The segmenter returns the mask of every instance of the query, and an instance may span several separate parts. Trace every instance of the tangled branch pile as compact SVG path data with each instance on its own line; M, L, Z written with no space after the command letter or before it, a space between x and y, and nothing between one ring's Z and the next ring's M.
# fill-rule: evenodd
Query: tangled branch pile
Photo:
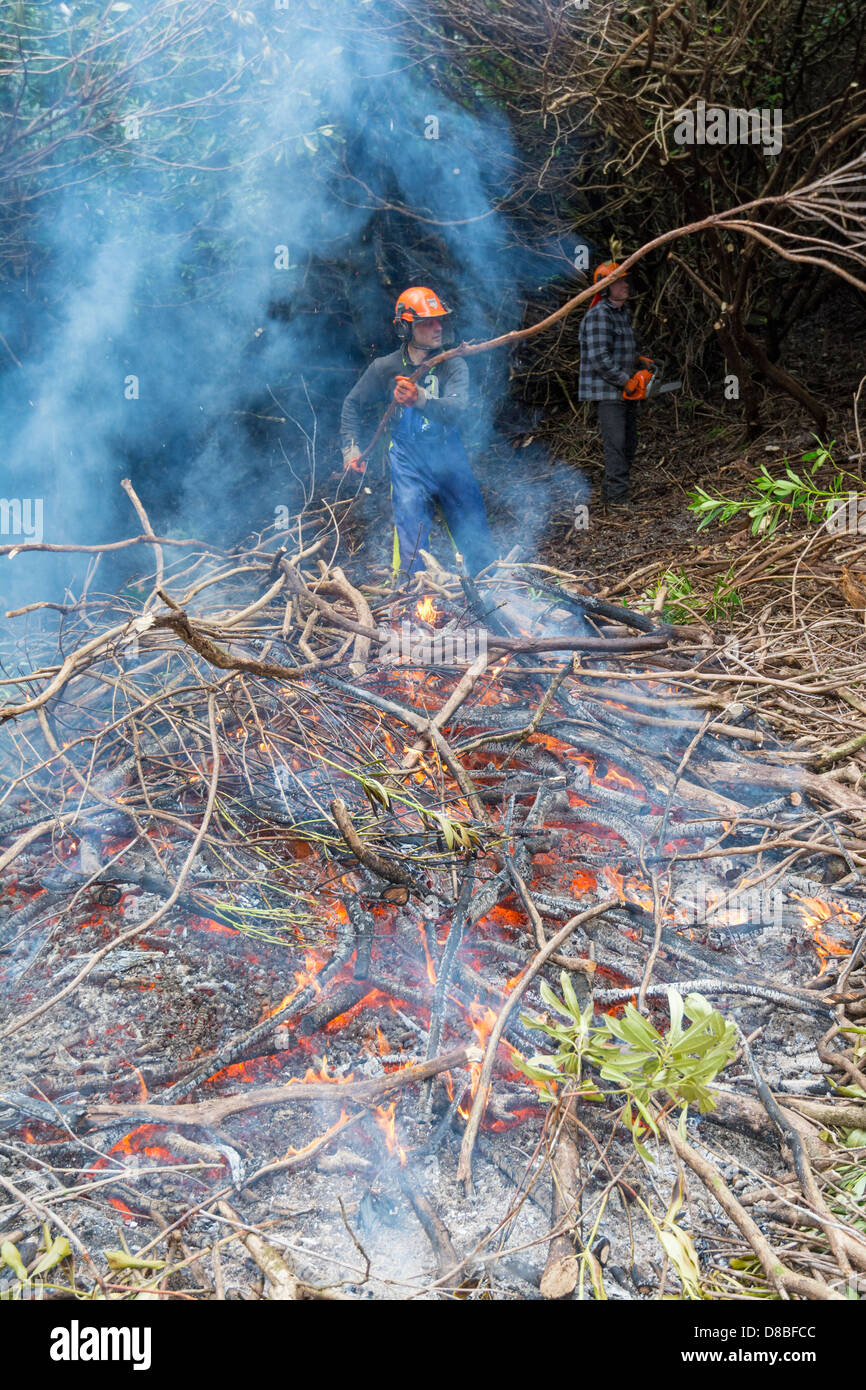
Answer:
M855 1021L862 1008L864 799L828 774L794 774L766 757L770 742L739 704L685 694L718 656L696 625L676 627L595 597L573 579L510 562L477 582L430 564L422 577L428 626L408 596L353 580L333 560L352 505L306 511L288 536L259 537L236 555L156 535L130 486L156 572L109 600L86 592L64 605L33 605L14 616L5 648L3 872L13 871L6 935L7 985L20 1002L5 1031L40 1059L36 1091L24 1051L11 1065L18 1088L3 1092L4 1124L61 1125L63 1143L93 1148L83 1124L107 1132L107 1163L135 1133L207 1168L228 1161L237 1189L300 1170L390 1091L398 1095L402 1181L436 1250L440 1286L457 1287L482 1253L456 1254L416 1189L411 1154L429 1152L428 1117L438 1115L438 1145L459 1125L459 1176L468 1184L480 1158L503 1164L483 1124L514 1123L513 1106L533 1124L533 1088L513 1065L539 1045L515 1005L549 1000L548 969L570 972L577 1006L663 1008L670 988L709 995L735 1014L765 1007L773 1018L790 1016L853 1094L866 1085ZM195 924L254 943L269 959L266 1006L233 1026L227 998L193 1053L156 1014L134 1072L121 1034L106 1042L103 1079L53 1083L46 1043L75 997L98 1015L112 956L136 942L145 969L167 949L201 959L186 931ZM814 1235L784 1263L699 1148L674 1133L661 1094L648 1113L656 1130L717 1194L757 1262L756 1283L803 1297L836 1297L826 1281L866 1267L866 1256L853 1226L841 1238L806 1155L797 1150L798 1217ZM353 1073L368 1054L357 1028L386 1001L412 1024L369 1081L303 1071L322 1030L345 1026ZM566 1070L543 1129L562 1165L588 1123ZM254 1130L255 1169L243 1164L224 1126L251 1112L275 1114L272 1128ZM283 1157L298 1134L297 1105L340 1104L343 1118ZM563 1230L573 1230L573 1208L557 1186L546 1289L560 1288ZM795 1107L826 1125L838 1119L829 1103L790 1100L779 1123L811 1128ZM782 919L737 902L757 885L780 893ZM487 648L470 664L459 660L460 638L471 627ZM761 1129L734 1092L723 1095L719 1111ZM760 964L741 969L737 953L769 929ZM266 1061L271 1085L250 1087L239 1062ZM598 1122L622 1130L623 1101L612 1096ZM689 915L696 872L713 889ZM392 655L407 623L413 636L409 661ZM26 1168L37 1151L15 1142L4 1147ZM135 1167L124 1167L123 1202L135 1201ZM208 1191L206 1209L219 1212L231 1186ZM82 1165L82 1192L107 1178ZM605 1179L603 1204L622 1180L622 1167ZM769 1190L785 1203L785 1181L775 1175ZM829 966L815 977L815 945Z

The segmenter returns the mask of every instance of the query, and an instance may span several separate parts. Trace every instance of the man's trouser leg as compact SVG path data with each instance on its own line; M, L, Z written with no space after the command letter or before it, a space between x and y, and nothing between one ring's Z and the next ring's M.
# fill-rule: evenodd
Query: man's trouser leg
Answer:
M627 466L630 474L637 450L638 438L638 402L624 402L626 409L626 425L625 454Z
M602 438L605 470L602 488L603 500L611 502L625 501L628 497L630 469L636 449L637 440L636 403L620 400L603 400L596 403Z
M433 495L429 482L411 459L404 455L397 445L392 444L389 451L394 534L393 566L395 574L399 571L409 576L424 566L418 551L427 547L433 515Z
M436 483L436 499L454 545L461 554L470 573L476 574L496 559L496 550L489 527L482 495L462 445L452 446L446 457L440 460Z

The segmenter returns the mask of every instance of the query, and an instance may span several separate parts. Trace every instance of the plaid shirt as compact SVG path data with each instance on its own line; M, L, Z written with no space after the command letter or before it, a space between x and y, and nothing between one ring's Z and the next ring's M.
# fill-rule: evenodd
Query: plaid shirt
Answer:
M626 306L615 309L605 297L585 314L581 324L579 337L580 349L579 400L622 400L622 389L637 367L637 346L629 312Z

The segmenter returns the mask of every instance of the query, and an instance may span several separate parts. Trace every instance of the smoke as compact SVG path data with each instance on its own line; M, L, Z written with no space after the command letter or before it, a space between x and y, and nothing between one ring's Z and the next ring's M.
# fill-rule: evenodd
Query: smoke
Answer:
M34 159L27 237L38 249L25 285L6 268L0 323L7 346L0 385L6 454L3 495L42 499L47 543L92 543L118 538L138 528L118 481L130 475L159 533L194 535L226 544L273 522L275 509L300 500L293 472L326 478L335 458L337 416L342 398L373 352L390 351L393 302L406 283L431 281L457 307L458 336L479 339L520 322L514 287L550 273L549 260L525 250L496 205L511 189L517 166L503 116L452 98L435 67L413 65L393 40L388 9L382 4L254 3L242 11L198 0L199 27L182 30L172 62L158 47L162 10L150 15L142 0L111 17L114 62L136 70L110 111L101 113L96 154L87 130L69 141L68 176L59 180L51 155ZM499 352L471 362L476 407L468 443L482 449L507 390L507 361ZM3 562L3 598L80 580L85 561L27 556ZM100 588L116 573L103 564Z

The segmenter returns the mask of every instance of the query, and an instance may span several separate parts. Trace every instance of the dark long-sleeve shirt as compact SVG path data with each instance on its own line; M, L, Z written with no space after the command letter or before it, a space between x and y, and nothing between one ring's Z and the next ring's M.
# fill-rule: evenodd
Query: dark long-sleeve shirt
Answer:
M417 368L402 346L390 355L374 359L344 400L341 416L341 444L344 449L353 444L364 447L364 414L374 406L384 406L393 396L396 375L410 375ZM427 392L427 400L420 413L431 424L430 438L459 427L469 407L469 377L468 366L463 358L451 358L420 378L418 384ZM394 414L399 418L402 408L397 406Z
M587 312L581 324L579 337L580 349L579 396L580 400L613 400L622 398L622 389L638 367L636 341L627 305L616 308L605 298Z

